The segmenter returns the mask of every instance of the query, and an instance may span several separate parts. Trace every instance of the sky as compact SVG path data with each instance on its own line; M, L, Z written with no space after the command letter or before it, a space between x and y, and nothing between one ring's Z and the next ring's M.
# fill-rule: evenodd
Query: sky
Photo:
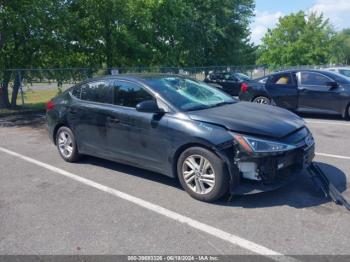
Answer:
M350 27L350 21L349 17L350 13L350 0L256 0L255 18L251 25L252 36L250 37L255 44L261 44L261 39L269 28L274 28L279 18L285 15L302 10L307 13L312 11L324 14L327 19L328 17L335 30L339 30Z

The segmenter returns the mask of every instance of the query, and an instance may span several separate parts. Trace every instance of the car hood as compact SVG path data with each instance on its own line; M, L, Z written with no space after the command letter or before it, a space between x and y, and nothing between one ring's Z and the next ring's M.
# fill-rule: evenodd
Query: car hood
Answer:
M273 106L259 104L246 102L238 102L236 103L208 109L188 112L188 116L193 120L210 123L223 126L227 129L235 132L268 137L273 138L282 138L306 125L305 124L304 120L298 116L284 109Z

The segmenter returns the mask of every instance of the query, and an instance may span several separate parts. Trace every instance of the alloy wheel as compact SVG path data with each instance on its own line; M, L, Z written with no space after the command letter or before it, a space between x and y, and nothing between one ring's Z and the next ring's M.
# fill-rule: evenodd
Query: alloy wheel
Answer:
M263 96L259 97L258 97L253 100L253 102L260 104L270 104L270 100L266 97L261 97Z
M214 169L208 159L202 156L198 155L192 155L187 157L183 163L182 168L182 174L185 182L188 187L193 191L198 194L206 194L210 193L213 189L215 185L215 174Z
M65 158L69 158L72 155L73 151L73 142L71 136L68 132L64 131L62 131L59 133L58 140L58 146L61 153Z

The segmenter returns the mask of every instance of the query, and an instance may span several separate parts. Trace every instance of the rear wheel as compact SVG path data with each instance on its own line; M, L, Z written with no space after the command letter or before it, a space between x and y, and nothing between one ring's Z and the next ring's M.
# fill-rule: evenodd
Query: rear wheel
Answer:
M56 138L56 144L59 152L61 156L65 161L70 162L74 162L80 159L80 155L77 148L75 137L72 131L67 127L62 127L57 131Z
M254 98L252 102L260 104L271 104L271 100L267 97L263 96L259 96L255 98Z
M177 169L179 179L182 186L186 191L189 194L194 198L201 201L210 202L214 202L223 196L228 192L229 180L229 176L226 167L221 159L209 150L199 147L193 147L184 151L180 156L178 160Z

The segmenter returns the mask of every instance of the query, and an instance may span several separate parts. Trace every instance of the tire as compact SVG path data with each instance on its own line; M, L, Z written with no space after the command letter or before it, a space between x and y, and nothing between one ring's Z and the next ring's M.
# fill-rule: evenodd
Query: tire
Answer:
M259 97L255 97L252 101L253 103L264 104L270 105L271 104L271 100L268 97L264 96L257 96Z
M214 202L227 194L229 187L229 175L224 163L219 157L210 151L201 147L191 147L184 151L180 156L177 163L177 173L181 184L184 189L189 195L198 200L206 202ZM201 173L200 168L201 159L203 159L202 166L204 169ZM197 165L195 166L193 160ZM187 177L185 182L185 176Z
M345 116L344 118L346 118L344 119L350 121L350 104L349 104L346 109Z
M78 151L74 134L73 133L68 127L60 127L57 132L56 135L56 142L57 148L61 156L65 161L70 162L75 162L79 160L81 156Z

